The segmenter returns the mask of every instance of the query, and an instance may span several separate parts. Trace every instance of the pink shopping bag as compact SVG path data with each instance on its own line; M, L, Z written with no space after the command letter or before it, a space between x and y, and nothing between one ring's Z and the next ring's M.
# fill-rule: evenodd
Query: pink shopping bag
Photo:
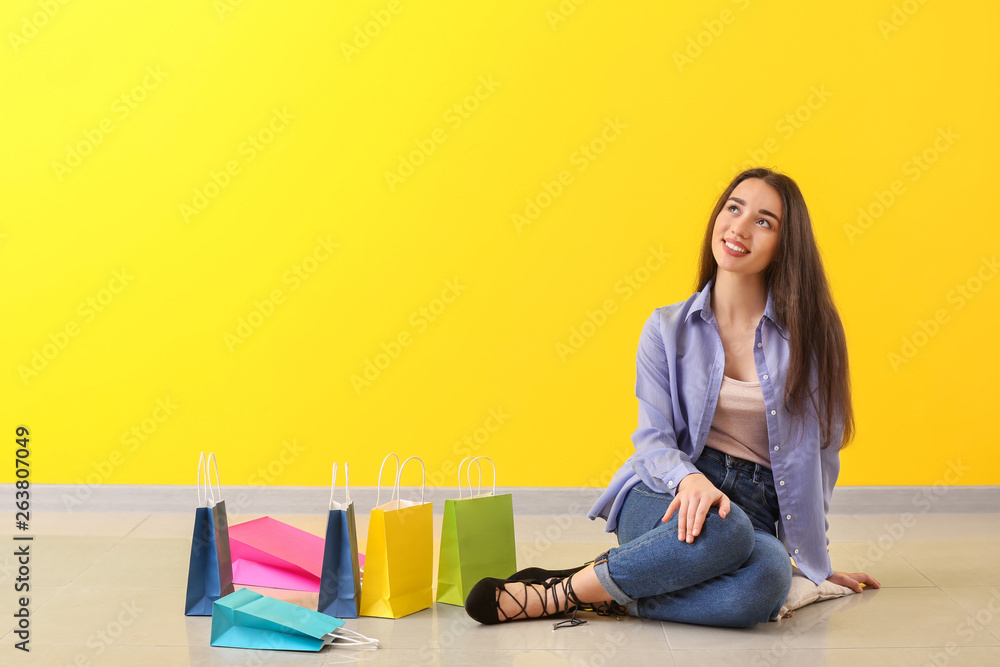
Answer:
M319 592L324 553L324 539L270 517L256 519L229 527L230 547L233 565L233 582L237 584L313 592Z

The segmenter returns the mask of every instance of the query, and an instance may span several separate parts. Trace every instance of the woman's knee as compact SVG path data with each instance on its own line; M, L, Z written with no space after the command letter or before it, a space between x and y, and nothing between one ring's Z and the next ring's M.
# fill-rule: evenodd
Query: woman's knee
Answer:
M731 504L730 510L724 518L718 515L716 507L712 507L706 518L706 525L702 532L711 530L722 535L726 546L725 553L731 558L733 570L743 564L751 555L755 546L755 531L752 522L747 514L736 504Z

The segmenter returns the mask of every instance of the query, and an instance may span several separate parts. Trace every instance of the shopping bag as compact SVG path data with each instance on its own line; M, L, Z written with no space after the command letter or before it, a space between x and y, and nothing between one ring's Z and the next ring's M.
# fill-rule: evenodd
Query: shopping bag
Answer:
M436 601L463 607L470 588L485 577L507 578L517 570L513 519L512 498L510 494L496 495L496 471L494 462L486 456L463 459L459 466L459 500L449 499L445 501L440 550ZM479 469L479 459L486 459L493 467L493 492L473 494L470 473L474 463ZM466 476L470 497L462 499L462 466L467 463ZM482 475L480 470L479 480L481 492Z
M338 465L334 463L332 469L332 483L318 602L318 611L339 618L357 618L359 603L361 599L361 582L354 506L350 498L348 463L344 464L346 500L343 504L333 501Z
M268 516L231 526L229 531L233 568L233 580L236 584L314 592L319 591L323 559L324 539Z
M199 505L196 509L186 594L185 615L212 615L212 602L234 591L226 508L222 497L217 464L214 453L210 453L207 460L203 451L199 457L197 484ZM217 488L213 490L210 480L210 464L216 473Z
M432 504L423 502L426 474L421 459L414 457L407 458L400 466L397 455L391 454L383 461L379 476L379 492L376 506L371 513L366 551L365 570L359 615L389 618L398 618L429 607L433 604L432 585L433 581L432 560L433 543ZM412 460L419 461L423 474L420 502L404 501L399 498L400 479L406 464ZM392 499L384 504L379 504L383 469L389 458L395 459L397 466L396 476Z
M284 601L269 597L248 589L241 589L213 603L211 635L210 645L218 647L306 651L318 651L327 645L377 646L378 642L346 629L342 620Z

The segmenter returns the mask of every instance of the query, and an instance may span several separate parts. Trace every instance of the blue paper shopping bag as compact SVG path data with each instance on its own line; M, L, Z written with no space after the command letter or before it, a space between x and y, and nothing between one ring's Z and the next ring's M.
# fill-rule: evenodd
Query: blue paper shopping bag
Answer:
M202 452L198 466L198 492L199 506L196 510L190 557L185 608L185 615L212 615L212 605L214 601L234 591L226 508L221 496L217 465L214 453L210 453L207 460ZM210 465L216 472L217 488L213 491L209 475ZM201 482L203 472L205 480Z
M338 503L333 500L338 467L334 462L332 469L332 484L318 603L318 611L337 618L357 618L361 592L361 580L354 506L350 498L348 464L345 463L345 483L346 499L344 504Z
M313 610L267 596L248 589L241 589L213 603L211 645L218 647L304 651L318 651L327 645L364 646L377 646L378 642L343 628L344 621Z

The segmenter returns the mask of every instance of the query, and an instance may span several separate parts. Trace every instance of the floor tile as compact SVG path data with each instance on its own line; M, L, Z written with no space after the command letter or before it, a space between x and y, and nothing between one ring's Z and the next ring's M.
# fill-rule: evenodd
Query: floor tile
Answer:
M1000 587L949 587L941 589L968 614L970 625L986 627L996 638L1000 640Z
M882 515L858 515L857 518L869 528L877 533L875 539L881 536L895 540L904 539L908 541L917 540L960 540L972 538L979 539L1000 540L1000 514L975 514L929 513L916 511L908 514Z
M874 577L884 587L889 588L934 586L931 581L892 548L894 543L869 541L864 543L831 542L829 549L832 565L835 570L846 572L864 572Z
M831 516L831 554L837 570L864 570L879 578L885 588L805 607L788 619L747 629L715 628L631 618L620 620L585 614L587 625L553 631L554 618L483 627L468 617L462 607L440 604L398 620L366 618L348 620L345 626L381 639L379 650L329 648L314 654L209 647L211 618L182 615L194 513L78 512L35 516L32 523L30 590L31 653L26 665L184 665L246 667L269 664L474 665L625 665L650 663L670 665L842 665L846 667L933 665L965 667L1000 663L1000 586L994 562L1000 550L1000 514L950 515L838 515ZM562 568L584 563L618 542L600 523L570 514L515 517L518 567ZM0 615L11 618L17 604L13 589L18 564L10 549L0 560ZM274 514L277 519L322 536L327 514ZM318 594L253 587L266 594L314 609ZM6 627L0 641L0 655L10 655L17 637ZM433 569L438 565L441 515L434 515ZM367 539L368 515L358 513L358 532L362 553ZM261 515L232 513L232 524Z
M111 549L97 557L92 565L77 576L72 584L84 586L133 586L186 588L191 552L190 540L176 539L124 539Z
M982 667L1000 664L1000 648L964 647L953 647L946 650L942 647L928 649L914 648L810 649L791 649L782 644L766 650L726 649L676 650L672 652L676 667L731 667L739 665L758 667L932 667Z
M581 626L554 630L553 624L563 618L541 619L489 626L480 624L468 617L463 607L441 604L436 604L431 608L398 620L363 617L347 621L346 627L380 640L380 646L391 649L400 648L412 649L419 654L426 654L438 649L458 649L475 650L484 648L539 649L596 649L603 646L644 650L665 650L667 646L658 623L641 619L624 619L620 621L612 617L599 617L593 614L580 615L589 621Z
M957 539L928 541L904 540L894 545L893 549L937 586L1000 586L1000 540Z
M950 642L963 646L1000 646L996 638L985 629L967 627L967 613L939 589L932 588L884 588L842 598L812 604L796 611L792 617L746 629L729 629L665 622L664 627L671 649L693 649L711 646L720 649L767 649L776 644L796 649L878 647L927 647L944 646Z
M37 536L43 535L82 536L101 536L105 535L121 537L129 533L146 518L148 514L133 512L93 512L77 511L71 512L31 511L30 529L25 533ZM0 526L14 526L14 512L0 512Z
M68 586L58 592L32 616L32 639L35 644L63 644L89 646L88 653L92 656L108 646L140 646L151 645L168 646L209 645L211 617L188 617L183 615L185 589L142 587L102 587ZM3 639L3 644L11 641L9 636ZM3 645L0 650L9 650Z
M64 586L70 583L94 562L96 558L112 549L122 538L113 536L100 537L39 535L29 542L18 543L18 548L24 544L29 544L30 563L30 583L48 586ZM12 588L20 566L13 550L5 548L0 556L0 591Z

